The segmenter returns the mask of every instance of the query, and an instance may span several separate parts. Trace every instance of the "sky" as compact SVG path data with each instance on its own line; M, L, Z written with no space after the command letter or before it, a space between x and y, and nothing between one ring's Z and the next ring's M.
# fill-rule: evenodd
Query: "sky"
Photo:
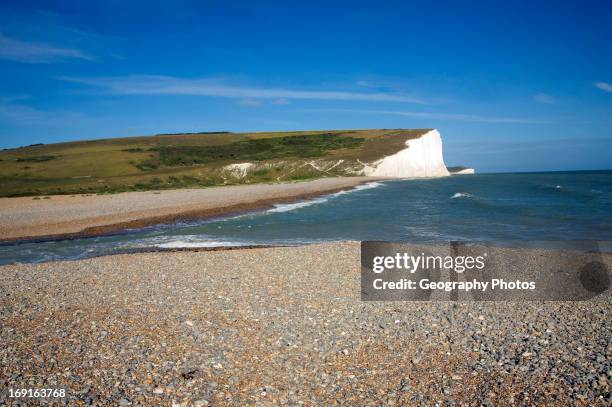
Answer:
M170 2L78 1L4 1L0 4L0 148L75 140L198 131L269 131L380 128L437 128L442 135L446 165L466 165L482 172L612 169L612 1L469 1L346 1L174 1Z

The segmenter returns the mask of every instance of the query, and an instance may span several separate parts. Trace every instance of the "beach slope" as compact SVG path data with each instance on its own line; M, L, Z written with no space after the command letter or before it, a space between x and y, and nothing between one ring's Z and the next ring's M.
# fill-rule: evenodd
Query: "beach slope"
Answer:
M301 182L213 187L208 188L137 192L103 195L58 195L43 199L24 197L0 199L0 240L9 241L13 240L87 236L116 232L128 228L135 228L183 220L190 220L222 215L269 207L274 203L282 203L352 188L365 182L376 181L371 177L334 177Z

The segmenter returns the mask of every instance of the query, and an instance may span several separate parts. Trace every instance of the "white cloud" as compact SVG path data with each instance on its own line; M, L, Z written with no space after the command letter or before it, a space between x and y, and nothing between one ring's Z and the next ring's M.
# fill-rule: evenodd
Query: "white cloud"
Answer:
M595 85L598 88L606 92L611 93L612 93L612 84L605 82L596 82Z
M10 60L25 63L53 63L71 59L90 60L95 60L93 57L77 49L69 48L63 48L41 43L28 42L9 38L0 34L0 59Z
M285 105L290 104L290 101L288 99L284 98L278 98L280 99L273 100L271 103L275 105Z
M280 88L265 88L229 85L217 80L209 79L187 79L165 76L135 75L122 77L96 77L92 78L64 77L58 78L62 80L101 88L113 94L130 95L187 95L221 97L240 99L271 99L278 100L282 99L323 100L340 100L380 102L395 102L425 104L423 100L408 95L376 92L362 92L319 90L303 90Z
M361 114L371 114L394 115L418 118L449 121L481 122L486 123L545 123L543 121L512 117L487 116L470 114L454 113L424 112L406 111L371 110L350 109L327 109L324 111L352 113Z
M253 99L242 99L237 103L240 105L245 106L256 107L261 105L263 103L259 100Z
M544 104L555 104L556 102L556 98L551 95L544 93L538 93L533 96L533 100L539 103Z

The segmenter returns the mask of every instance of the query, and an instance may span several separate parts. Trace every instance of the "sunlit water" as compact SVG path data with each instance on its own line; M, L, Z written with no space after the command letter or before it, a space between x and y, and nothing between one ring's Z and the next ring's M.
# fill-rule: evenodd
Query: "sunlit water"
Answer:
M451 241L490 242L501 245L526 246L557 243L564 247L578 246L585 241L612 241L612 171L587 172L492 174L457 176L436 179L372 182L349 192L342 192L296 203L279 205L271 209L228 218L152 227L110 236L0 246L0 264L19 262L36 262L64 259L73 259L152 248L209 247L221 246L298 244L323 241L362 240L402 241L426 243L438 243Z

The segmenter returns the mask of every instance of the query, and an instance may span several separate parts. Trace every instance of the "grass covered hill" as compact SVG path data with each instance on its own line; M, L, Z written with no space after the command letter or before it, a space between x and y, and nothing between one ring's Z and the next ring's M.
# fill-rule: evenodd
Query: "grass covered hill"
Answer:
M108 193L127 191L222 185L263 182L277 182L335 176L361 175L364 164L394 153L403 148L406 140L420 136L428 130L395 130L305 131L299 132L241 133L220 132L212 133L164 134L153 136L80 141L45 145L41 144L0 151L0 197L59 194Z

